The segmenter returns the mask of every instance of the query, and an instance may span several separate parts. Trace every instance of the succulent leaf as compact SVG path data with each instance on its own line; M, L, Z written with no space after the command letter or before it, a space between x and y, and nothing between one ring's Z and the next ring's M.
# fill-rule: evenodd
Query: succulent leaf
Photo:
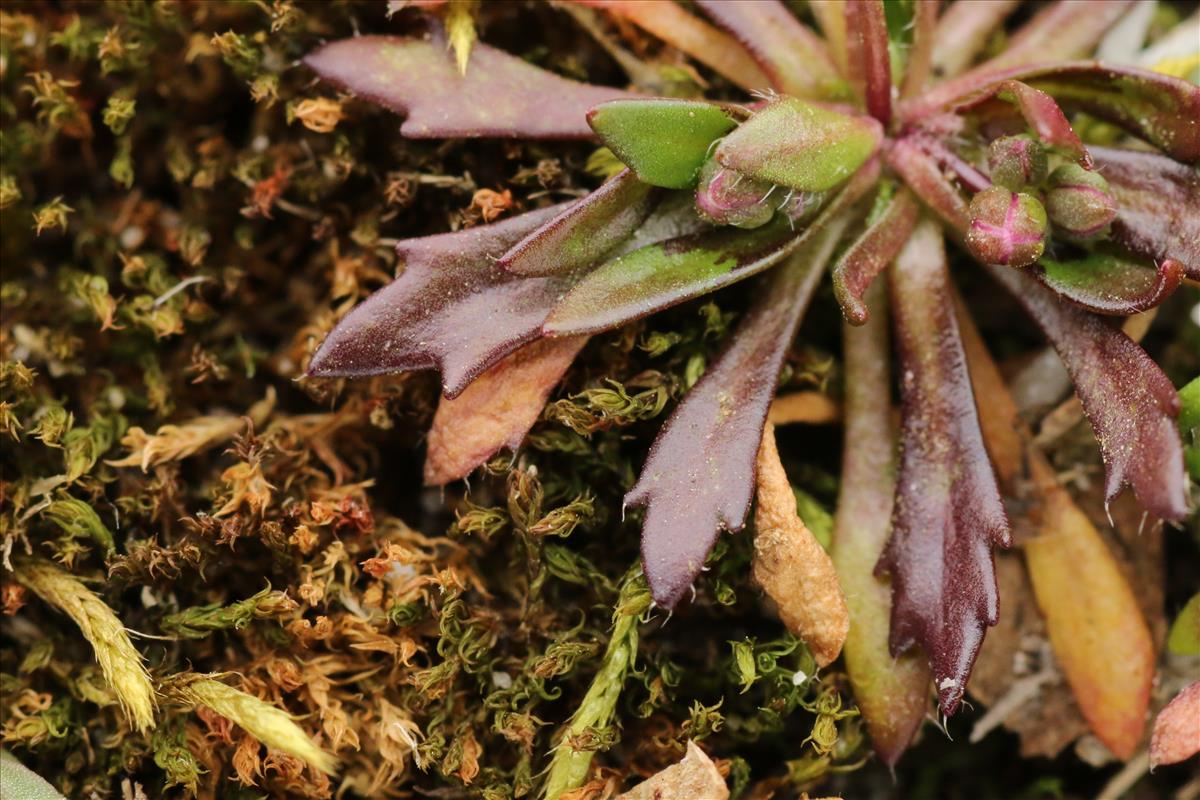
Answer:
M958 111L966 113L983 109L998 102L1012 104L1041 142L1071 158L1089 170L1092 165L1091 157L1053 97L1018 80L1007 80L998 84L981 97L974 99L959 107Z
M587 121L606 146L643 181L651 185L675 189L686 189L694 186L701 167L706 161L713 142L736 127L736 121L728 111L715 104L697 101L656 98L633 100L619 100L599 105L587 112Z
M405 271L394 281L355 307L324 340L311 361L309 373L319 377L362 376L416 369L440 368L445 395L453 398L486 369L523 344L536 338L551 306L576 278L568 276L522 278L506 272L494 261L524 237L564 211L571 204L560 204L489 225L456 232L406 240L396 247Z
M544 326L548 335L588 333L609 329L743 279L778 263L854 204L874 183L878 174L878 161L872 161L836 194L804 233L795 233L789 220L780 214L772 223L748 231L726 228L712 229L653 244L604 263L587 275L555 306Z
M852 81L864 97L868 113L885 126L890 122L892 114L892 85L888 30L883 0L849 0L845 4L848 62Z
M1192 280L1200 280L1200 175L1195 170L1158 154L1093 146L1092 151L1098 171L1102 172L1116 201L1116 216L1112 224L1112 237L1135 254L1157 261L1169 258L1181 261Z
M698 7L744 46L770 79L772 87L781 93L800 97L823 98L835 97L844 93L836 69L823 41L804 25L778 0L743 0L731 3L718 0L699 0Z
M882 136L881 126L866 118L851 116L792 97L783 97L769 103L722 140L715 153L717 160L724 166L750 176L801 191L826 191L845 181L878 149Z
M1010 291L1040 327L1061 357L1096 435L1106 468L1105 495L1110 502L1128 482L1144 507L1155 516L1174 521L1182 520L1188 509L1182 447L1175 422L1180 410L1180 400L1168 378L1147 354L1126 335L1092 314L1060 301L1053 292L1017 270L988 266L988 272Z
M840 215L806 239L804 246L770 276L753 305L730 337L730 343L676 408L655 441L636 484L625 497L625 505L646 507L642 536L644 571L656 603L673 608L698 576L720 529L738 531L743 525L754 489L754 469L764 424L780 368L799 321L846 222Z
M902 409L901 456L892 534L879 565L891 574L893 590L890 648L895 656L917 643L928 653L942 712L948 715L957 710L986 629L997 621L998 599L991 549L1010 545L1009 525L981 434L974 396L955 317L941 230L929 220L920 223L889 271L899 362Z
M892 197L882 212L842 255L832 270L834 292L847 321L854 325L863 325L869 320L869 310L863 298L874 280L895 257L908 239L917 222L920 210L918 202L908 189L901 187Z
M1070 261L1059 261L1043 258L1033 273L1041 283L1076 304L1095 313L1125 316L1147 310L1160 304L1177 289L1184 275L1183 264L1171 259L1165 259L1155 268L1120 257L1102 253L1093 253L1081 259Z
M654 197L649 185L641 181L629 170L625 170L585 197L577 201L524 238L500 258L498 263L504 269L516 275L541 276L571 273L596 263L634 232L648 216L653 206Z
M888 649L891 591L888 581L874 573L890 531L895 489L894 438L891 421L887 294L884 282L876 282L866 293L867 300L879 311L860 327L844 326L846 382L844 447L832 555L848 606L850 625L843 651L854 694L876 753L888 766L896 763L921 725L927 709L931 676L925 656L913 651L894 659Z
M578 83L538 68L504 52L476 42L466 73L460 73L454 58L441 42L392 36L367 35L332 42L307 55L303 62L323 79L406 117L400 134L411 138L490 137L569 139L593 138L585 117L588 109L604 101L633 96L622 90Z

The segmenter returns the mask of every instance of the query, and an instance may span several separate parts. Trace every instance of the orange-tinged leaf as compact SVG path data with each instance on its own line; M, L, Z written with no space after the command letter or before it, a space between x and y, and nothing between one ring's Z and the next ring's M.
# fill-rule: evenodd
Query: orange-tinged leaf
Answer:
M767 422L757 458L757 482L754 549L752 576L777 605L780 616L789 630L806 642L820 667L831 663L841 651L849 625L847 608L832 560L797 514L795 498L778 454L773 425Z
M1165 764L1174 764L1191 758L1200 752L1200 680L1186 687L1160 712L1155 721L1149 752L1151 768Z
M768 421L777 426L797 423L816 424L825 424L838 421L841 416L841 409L836 402L823 393L815 391L802 391L778 396L773 400L768 413Z
M441 398L429 435L424 477L426 485L442 485L466 476L504 447L515 449L538 417L549 395L586 341L586 335L556 339L542 339L524 346L506 357L481 375L454 399Z
M1058 486L1049 464L1037 457L1030 464L1043 494L1038 534L1025 544L1026 561L1037 601L1045 619L1054 653L1093 732L1121 760L1131 757L1142 739L1155 667L1155 651L1151 633L1135 597L1114 558L1091 523L1065 490Z
M606 10L631 22L709 67L743 89L750 92L768 90L771 82L751 56L737 40L689 13L672 0L581 0L585 5Z

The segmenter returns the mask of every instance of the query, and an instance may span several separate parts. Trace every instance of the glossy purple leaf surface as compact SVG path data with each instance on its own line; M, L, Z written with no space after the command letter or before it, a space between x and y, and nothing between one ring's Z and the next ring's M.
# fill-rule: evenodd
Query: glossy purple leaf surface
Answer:
M586 120L587 109L607 100L637 96L622 90L583 84L563 78L482 43L475 43L465 75L459 73L453 55L441 40L372 35L340 40L325 45L304 57L304 63L326 81L407 117L400 129L403 136L413 138L494 137L568 139L595 138Z
M321 377L376 375L414 369L440 368L444 392L449 398L458 394L477 376L521 345L537 337L550 307L575 280L574 276L520 278L504 271L495 260L528 234L563 211L570 204L560 204L497 223L456 232L406 240L396 247L405 269L399 277L354 308L325 339L311 361L310 374Z
M892 535L879 564L892 578L893 598L890 644L894 656L918 643L928 655L942 712L949 715L957 709L985 632L998 618L998 597L991 548L1010 545L1009 525L982 437L973 392L955 315L941 230L929 220L920 223L889 271L902 405L901 454Z
M781 366L799 321L845 224L841 217L825 227L767 279L756 301L731 335L729 344L676 408L653 444L637 483L625 497L625 506L645 506L642 542L644 572L656 603L673 608L697 578L720 530L738 531L743 525L754 490L755 463L764 424Z
M1175 420L1180 410L1180 400L1169 379L1147 354L1125 334L1094 315L1061 300L1055 294L1018 270L991 266L985 268L1011 292L1040 327L1062 359L1097 438L1105 466L1105 494L1110 502L1126 484L1130 485L1144 507L1155 516L1174 521L1182 520L1188 511L1182 446Z
M1031 271L1041 283L1076 304L1095 313L1124 316L1141 312L1159 305L1177 289L1184 275L1183 264L1171 259L1165 259L1155 268L1121 257L1097 253L1081 259L1063 262L1043 258Z
M749 231L725 227L706 230L653 244L604 263L587 275L555 306L546 322L545 332L550 335L593 333L611 328L742 280L780 262L853 204L874 184L880 167L874 159L839 191L805 231L793 231L790 222L780 214L771 223Z
M868 113L886 126L892 117L892 84L888 35L883 0L848 0L844 3L846 26L848 63L853 81L864 95Z
M986 94L1005 81L1018 81L1049 94L1062 106L1083 111L1120 127L1152 144L1179 161L1195 163L1200 157L1200 87L1180 79L1131 67L1111 65L1096 61L1076 61L1017 67L983 75L969 74L936 87L919 97L902 104L900 111L903 120L915 122L944 109L959 105L978 93Z
M1158 154L1092 146L1091 150L1098 170L1108 181L1111 192L1116 199L1117 215L1112 224L1111 234L1114 239L1137 255L1157 261L1169 258L1182 262L1189 276L1200 281L1200 172Z
M611 250L630 236L649 214L654 200L650 186L638 180L631 170L626 169L585 197L577 201L523 239L499 259L499 266L516 275L541 276L569 273L598 262Z
M841 256L833 267L832 274L834 292L846 320L855 326L865 324L869 318L869 311L864 299L865 293L875 279L895 257L908 239L918 219L920 207L914 196L906 188L900 187L880 214Z
M733 3L722 0L698 0L697 6L743 45L767 75L773 88L782 93L803 97L822 98L837 94L841 81L822 40L806 27L778 0L739 0Z

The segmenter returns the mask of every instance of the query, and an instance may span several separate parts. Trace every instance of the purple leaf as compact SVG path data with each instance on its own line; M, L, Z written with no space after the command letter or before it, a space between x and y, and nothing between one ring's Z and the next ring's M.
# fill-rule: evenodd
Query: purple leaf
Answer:
M895 142L888 153L888 163L904 180L907 185L923 202L954 230L965 234L969 224L968 204L960 191L947 179L939 165L910 137Z
M802 314L818 282L822 270L846 224L841 217L821 229L789 261L774 272L730 338L730 343L676 408L655 441L636 485L625 496L625 505L646 507L642 536L643 568L656 603L673 608L698 576L720 529L740 530L754 491L755 462L764 424L781 366Z
M905 188L900 187L880 214L841 256L832 271L834 292L846 320L854 325L863 325L869 320L869 310L863 300L865 293L875 279L895 257L908 239L917 221L920 208L914 196Z
M1116 200L1117 215L1112 224L1112 237L1129 250L1145 258L1159 261L1169 258L1181 261L1192 280L1200 280L1200 177L1195 170L1158 154L1107 148L1091 147L1097 170L1105 177Z
M573 203L552 219L528 235L500 258L499 265L513 275L542 276L570 273L596 263L617 245L626 240L648 215L653 204L651 187L637 179L631 170L626 169L587 196Z
M846 0L845 10L848 61L853 81L864 95L868 113L884 125L890 122L892 111L891 97L892 89L888 35L884 9L882 0Z
M850 613L850 628L842 651L854 693L876 753L889 767L897 762L923 721L928 703L930 675L926 657L916 650L894 659L888 649L891 586L874 571L890 532L895 490L894 433L891 422L891 393L886 286L874 283L867 296L880 310L864 327L844 327L845 381L845 427L841 479L831 552Z
M822 40L806 27L778 0L741 0L733 3L720 0L698 0L697 4L703 12L736 38L747 50L767 75L773 88L782 93L802 97L820 98L838 95L841 81Z
M502 270L494 260L534 230L566 209L570 204L558 204L491 225L403 241L396 248L405 270L397 279L359 304L334 328L314 355L308 371L317 377L362 376L417 369L439 368L446 397L457 396L474 378L521 345L538 337L549 308L576 279L572 276L521 278Z
M1099 443L1106 470L1105 491L1108 502L1115 498L1125 484L1129 484L1144 507L1153 515L1178 522L1188 514L1182 447L1175 421L1180 409L1180 401L1169 379L1146 353L1122 332L1110 326L1100 318L1061 301L1050 291L1019 271L987 265L986 269L1015 296L1049 339L1066 366Z
M1083 308L1097 313L1124 316L1140 312L1159 305L1178 287L1184 275L1183 264L1171 259L1165 259L1155 268L1110 255L1096 253L1079 260L1060 262L1044 258L1030 272L1044 285Z
M929 220L920 223L890 269L902 402L901 455L893 532L879 565L892 575L893 599L890 646L896 656L918 642L929 656L942 712L950 716L957 709L986 629L997 621L998 601L991 549L1010 545L1009 526L981 434L973 392L956 321L941 230Z
M1005 81L1019 81L1049 94L1061 105L1083 111L1120 127L1156 146L1175 159L1189 163L1200 161L1200 126L1194 121L1200 118L1200 87L1177 78L1130 67L1109 65L1093 60L1016 67L998 72L983 74L971 73L937 87L900 107L903 120L915 122L947 108L957 106L979 92L989 92Z
M773 222L750 231L730 228L711 229L652 244L604 263L581 280L553 309L543 330L549 335L592 333L612 328L741 280L778 263L853 205L874 184L879 174L879 162L873 159L843 187L803 234L796 234L785 216L778 214Z
M960 113L984 109L998 101L1013 104L1029 126L1043 143L1062 152L1086 168L1091 169L1092 159L1055 100L1049 95L1017 80L1007 80L996 85L986 94L978 98L974 98L955 110Z
M306 56L303 62L325 80L384 107L407 116L400 129L403 136L413 138L485 137L591 139L595 137L585 118L587 110L604 101L635 96L622 90L577 83L533 66L520 59L481 43L474 44L466 74L460 74L452 55L441 41L387 36L362 36L329 43Z

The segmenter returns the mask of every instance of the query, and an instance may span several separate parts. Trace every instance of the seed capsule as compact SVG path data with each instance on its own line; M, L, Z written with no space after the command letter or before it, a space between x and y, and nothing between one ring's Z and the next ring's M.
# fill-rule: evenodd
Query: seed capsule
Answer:
M970 226L965 240L972 255L984 263L1023 267L1034 263L1044 252L1047 223L1047 214L1041 203L1032 195L1013 192L1001 186L993 186L975 195L970 205Z
M1049 191L1046 197L1046 210L1052 223L1057 230L1074 239L1088 239L1104 235L1116 214L1116 205L1106 180L1096 172L1084 169L1076 164L1066 164L1055 169L1049 179Z
M1015 191L1019 191L1030 186L1037 186L1045 179L1047 170L1047 156L1041 144L1027 135L999 137L990 143L988 158L990 177L993 183Z

